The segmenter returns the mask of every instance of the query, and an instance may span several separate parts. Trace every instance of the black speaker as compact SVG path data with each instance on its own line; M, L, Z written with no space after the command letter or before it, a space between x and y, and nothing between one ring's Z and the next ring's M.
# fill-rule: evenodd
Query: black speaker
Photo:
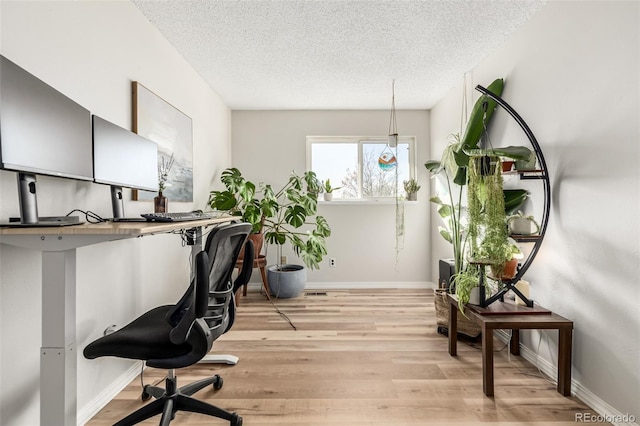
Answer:
M438 288L444 289L448 289L451 283L451 278L455 273L455 263L454 259L439 259L439 275Z

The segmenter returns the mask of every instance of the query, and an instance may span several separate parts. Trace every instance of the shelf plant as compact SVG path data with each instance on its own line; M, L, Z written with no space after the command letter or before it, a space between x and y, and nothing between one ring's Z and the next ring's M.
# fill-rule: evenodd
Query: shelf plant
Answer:
M237 168L228 168L221 173L221 181L226 189L222 191L211 191L208 202L211 208L238 217L251 224L253 233L263 233L266 242L280 247L290 242L296 255L300 256L307 267L311 269L319 268L319 264L327 253L326 240L331 234L330 226L324 217L317 214L317 198L321 189L320 182L312 170L300 175L292 171L287 182L279 190L274 190L272 185L261 182L257 185L247 180Z
M478 148L482 135L497 105L488 95L482 95L476 101L466 125L464 132L450 135L447 145L444 150L440 160L430 160L425 163L425 167L431 172L433 176L443 175L447 188L445 201L437 196L429 200L437 206L437 211L445 223L445 227L439 226L439 231L442 237L452 244L456 273L462 272L466 266L464 257L466 236L463 221L464 217L462 203L463 188L467 183L467 168L470 156L465 152ZM500 78L495 80L488 86L488 90L501 96L504 86L504 80Z
M416 201L417 197L417 193L421 188L416 179L412 178L411 179L403 181L403 185L406 195L407 200L412 201Z
M329 178L325 179L327 180L321 182L320 185L320 190L324 193L324 197L325 201L331 201L333 198L333 191L335 191L342 188L343 187L334 187L332 186Z

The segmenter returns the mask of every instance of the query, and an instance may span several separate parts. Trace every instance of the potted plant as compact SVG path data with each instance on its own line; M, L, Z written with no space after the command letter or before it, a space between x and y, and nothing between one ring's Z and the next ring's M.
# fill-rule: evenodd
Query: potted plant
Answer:
M435 290L435 305L438 330L448 328L449 304L447 300L447 293L456 289L456 279L463 295L463 304L466 297L465 292L468 284L470 296L473 287L477 287L477 268L472 268L467 271L468 265L465 258L467 250L466 213L462 203L463 188L467 183L467 174L466 170L469 158L465 151L476 149L497 105L488 95L482 95L476 101L463 133L451 134L440 160L431 160L426 162L425 166L435 178L442 180L446 188L443 199L435 195L429 200L437 206L437 210L446 225L437 227L441 236L453 246L454 272L449 288ZM477 337L480 333L480 329L474 322L464 316L458 316L458 330L471 337ZM488 86L488 90L500 96L504 86L503 79L496 79Z
M491 272L494 279L507 280L514 278L517 273L518 261L524 258L524 255L514 239L508 238L509 255L507 255L508 259L503 265L499 265L501 269L491 264Z
M327 201L331 201L333 198L333 191L340 189L342 188L340 187L332 187L332 186L328 177L325 181L321 182L321 189L324 193L324 200Z
M469 218L468 233L470 242L469 249L469 257L477 262L492 265L497 273L501 274L505 264L512 256L512 247L508 240L508 236L504 198L502 186L501 163L499 157L486 155L473 156L473 161L470 161L468 171L469 180L468 187L468 214ZM490 167L485 166L489 163Z
M262 183L256 184L245 179L237 168L228 168L221 173L221 180L225 187L224 191L211 191L208 203L211 208L239 217L253 226L252 233L263 236L267 244L274 244L280 249L286 243L291 244L296 255L300 256L307 267L312 269L319 268L319 264L327 253L325 239L330 236L331 230L325 218L317 214L317 198L320 191L320 184L314 172L308 171L301 175L292 172L287 182L277 191L269 184ZM303 268L293 267L289 265L277 265L267 269L285 272L288 268L297 270L302 279L306 282L306 271L300 272Z
M458 308L464 316L464 306L469 303L474 304L479 304L479 283L480 265L468 265L468 267L463 271L456 273L452 278L452 285L458 300Z
M540 229L540 226L532 215L526 216L524 215L523 211L519 210L516 214L509 215L507 219L507 223L509 228L509 233L515 235L534 235L538 233Z
M470 158L467 152L477 148L484 130L492 116L497 104L488 95L482 95L476 100L463 134L451 134L448 143L444 150L440 160L430 160L425 163L425 167L435 176L444 176L444 182L447 188L446 195L448 199L444 202L438 197L433 197L429 200L438 206L438 212L445 221L447 228L440 228L440 234L452 244L456 273L462 272L464 268L465 234L462 222L462 198L463 188L467 183L467 173L466 169ZM502 94L504 83L504 79L496 79L488 86L488 90L498 95ZM457 201L453 198L457 196Z
M416 201L417 199L417 193L420 189L421 187L418 183L416 179L412 178L411 179L403 181L403 184L406 195L406 199L409 201Z

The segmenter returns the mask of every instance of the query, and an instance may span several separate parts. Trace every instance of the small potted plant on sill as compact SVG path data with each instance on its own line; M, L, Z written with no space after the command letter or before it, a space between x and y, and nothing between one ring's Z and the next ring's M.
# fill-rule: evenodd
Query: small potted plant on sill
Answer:
M324 193L323 197L325 201L331 201L333 198L333 191L335 191L340 189L343 187L332 187L331 183L329 178L322 182L321 183L321 188Z
M421 187L418 183L416 179L412 178L411 179L404 181L403 182L404 189L406 194L406 197L407 201L417 201L417 193L420 189Z

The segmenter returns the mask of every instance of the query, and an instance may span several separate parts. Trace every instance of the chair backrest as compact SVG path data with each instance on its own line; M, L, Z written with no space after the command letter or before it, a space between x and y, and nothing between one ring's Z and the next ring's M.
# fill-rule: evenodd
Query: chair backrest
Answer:
M229 311L235 309L233 301L233 286L231 278L236 262L247 236L251 230L251 225L244 223L235 223L216 228L209 233L204 249L196 256L194 280L188 291L167 315L167 319L174 327L170 335L173 344L181 344L189 341L192 344L190 335L194 326L206 334L207 339L211 342L207 351L211 348L211 343L228 329L230 320L235 315Z
M204 246L204 250L207 254L209 259L209 299L207 305L205 318L215 338L229 330L235 316L234 287L231 279L237 260L251 230L251 225L247 223L237 223L218 228L209 234ZM231 267L229 268L227 263L231 258ZM251 265L254 260L250 259Z

